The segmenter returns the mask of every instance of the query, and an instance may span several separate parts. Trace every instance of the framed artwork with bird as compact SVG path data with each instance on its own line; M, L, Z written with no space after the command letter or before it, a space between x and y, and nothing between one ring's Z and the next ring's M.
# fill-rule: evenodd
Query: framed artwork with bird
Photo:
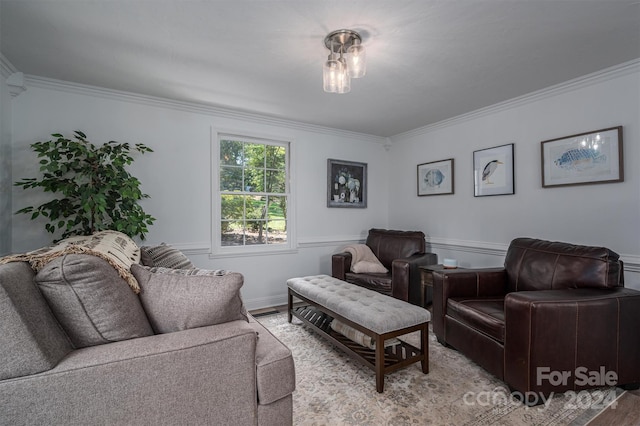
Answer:
M479 150L473 152L474 180L474 196L510 195L515 193L514 170L514 144L511 143L490 148Z

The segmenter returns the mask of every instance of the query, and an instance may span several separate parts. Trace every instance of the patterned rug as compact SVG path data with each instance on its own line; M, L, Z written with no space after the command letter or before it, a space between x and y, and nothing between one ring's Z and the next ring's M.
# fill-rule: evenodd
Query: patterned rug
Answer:
M467 425L471 426L490 425L518 426L523 425L585 425L623 392L617 388L609 388L556 395L543 405L527 407L512 398L505 384L456 351L442 346L430 332L430 373L426 375L421 372L419 363L386 375L384 393L380 394L375 391L375 375L373 371L350 358L305 326L296 317L290 325L285 312L256 318L292 350L296 369L296 390L293 395L294 425ZM417 344L417 336L408 336L410 343Z

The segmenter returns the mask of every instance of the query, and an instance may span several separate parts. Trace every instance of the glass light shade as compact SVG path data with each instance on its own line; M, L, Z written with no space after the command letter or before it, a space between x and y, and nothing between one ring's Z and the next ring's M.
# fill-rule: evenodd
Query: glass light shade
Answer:
M337 89L336 93L342 94L349 93L351 88L351 78L348 71L345 59L341 56L338 61L342 64L342 72L338 76L338 82Z
M364 46L362 46L358 40L354 40L354 44L348 48L346 53L347 61L347 67L350 77L354 78L358 78L363 77L366 73L366 51Z
M342 63L330 55L328 59L324 64L323 69L323 88L325 92L334 93L338 93L338 88L341 81L341 77L345 72L343 63Z

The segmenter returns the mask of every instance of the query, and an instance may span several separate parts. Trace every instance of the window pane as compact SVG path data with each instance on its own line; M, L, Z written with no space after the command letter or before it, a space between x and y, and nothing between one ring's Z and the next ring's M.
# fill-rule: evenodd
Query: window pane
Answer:
M285 183L286 175L284 171L274 171L268 170L266 173L267 177L266 188L266 192L275 193L286 193L286 187Z
M267 244L283 244L287 242L286 223L284 220L269 220L267 227Z
M221 220L233 220L242 222L244 217L244 204L245 196L241 195L221 195Z
M259 169L255 168L245 168L245 186L244 190L248 192L265 192L264 185L264 169L262 168Z
M268 220L286 220L286 205L287 197L268 196L269 203L268 210Z
M220 191L242 191L242 169L237 167L228 167L222 166L220 170Z
M244 231L243 227L241 223L235 222L221 221L221 246L240 246L244 245Z
M265 226L266 222L261 220L249 221L249 219L246 223L246 227L245 244L248 245L266 244Z
M240 141L222 140L220 142L220 165L232 165L241 166L243 163L243 142Z
M266 146L266 166L267 168L283 170L285 169L286 161L285 163L286 156L286 152L285 147L281 146Z
M244 147L245 165L249 167L253 167L264 168L265 164L265 148L266 148L264 144L256 144L246 143Z
M262 196L263 197L258 196L256 197L247 197L246 210L245 214L247 219L258 219L262 220L265 219L266 197Z

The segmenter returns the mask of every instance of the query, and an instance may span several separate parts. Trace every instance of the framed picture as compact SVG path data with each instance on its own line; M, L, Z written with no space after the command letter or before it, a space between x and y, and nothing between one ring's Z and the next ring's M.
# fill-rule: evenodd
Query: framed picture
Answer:
M623 149L622 126L619 126L545 141L541 141L542 187L547 187L603 183L620 182L624 181L623 168Z
M435 195L454 194L454 159L445 159L447 160L436 161L417 165L417 196Z
M360 208L367 208L367 164L365 163L347 161L332 159L327 159L327 207Z
M515 193L514 176L514 143L486 149L473 151L474 183L474 196L506 195Z

